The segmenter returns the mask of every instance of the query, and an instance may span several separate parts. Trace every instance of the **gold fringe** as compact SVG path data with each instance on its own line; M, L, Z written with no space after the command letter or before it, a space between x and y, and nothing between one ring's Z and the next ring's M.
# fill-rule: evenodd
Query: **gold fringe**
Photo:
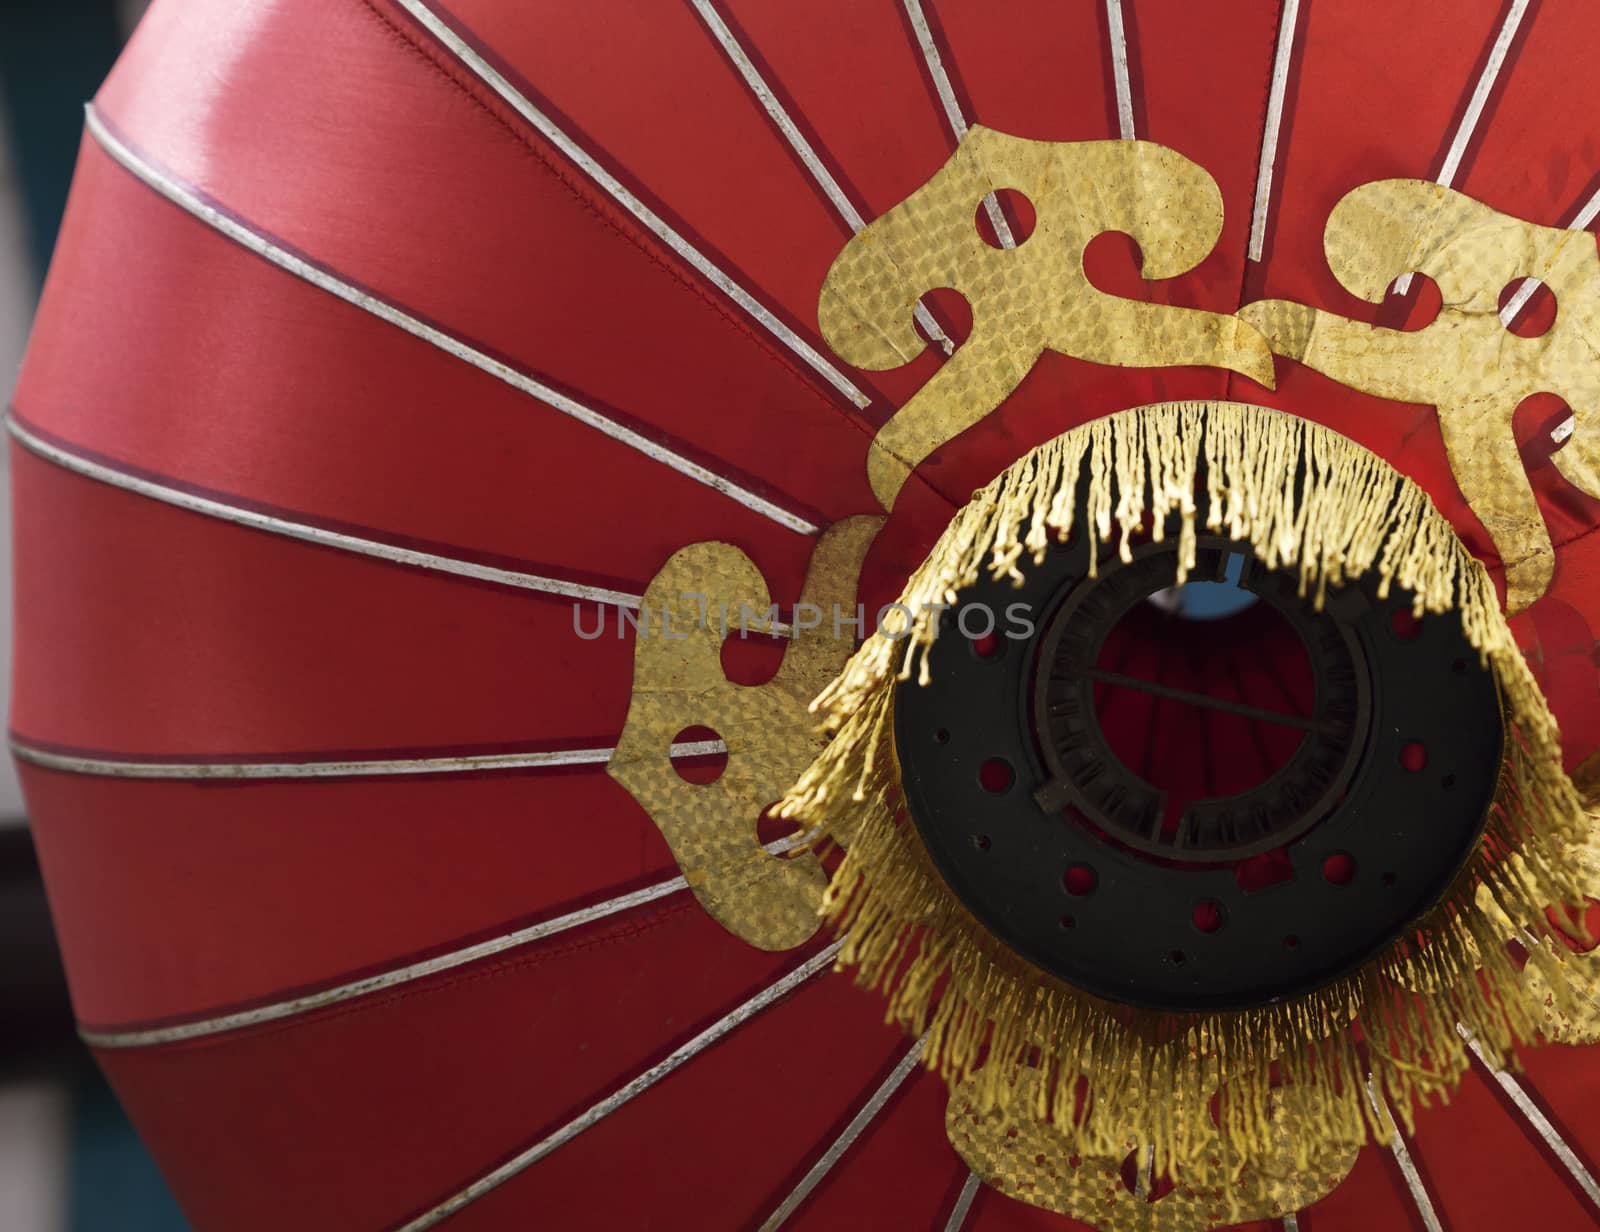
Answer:
M1201 402L1157 405L1096 420L1032 450L959 511L884 622L812 706L835 737L780 806L846 848L822 910L846 938L839 963L888 997L888 1018L927 1038L925 1061L951 1084L971 1077L983 1111L998 1107L1048 1120L1084 1155L1120 1152L1128 1138L1154 1145L1157 1169L1177 1168L1206 1149L1209 1100L1217 1091L1222 1148L1237 1159L1275 1150L1267 1093L1273 1086L1293 1128L1297 1167L1305 1167L1314 1143L1355 1144L1392 1133L1366 1095L1368 1073L1409 1128L1416 1105L1446 1100L1470 1062L1458 1023L1496 1064L1510 1064L1512 1041L1536 1036L1541 1018L1504 943L1508 919L1549 987L1565 994L1561 946L1547 939L1546 905L1582 903L1587 878L1568 850L1585 842L1591 823L1561 765L1558 728L1503 618L1492 581L1417 485L1355 442L1306 420L1249 405ZM950 605L983 573L1020 580L1023 555L1038 565L1051 541L1071 535L1085 460L1091 553L1115 539L1128 560L1128 534L1145 525L1159 539L1171 514L1181 515L1179 582L1195 562L1196 479L1207 485L1207 529L1250 543L1265 565L1298 571L1300 591L1320 605L1328 590L1369 572L1414 594L1416 613L1458 611L1466 635L1500 683L1506 725L1506 755L1482 840L1441 904L1363 969L1315 992L1264 1008L1187 1014L1155 1013L1100 1000L1041 971L991 936L946 887L902 811L892 730L894 685L915 673L926 684L936 605ZM1010 1107L1019 1089L1031 1093L1032 1109ZM1091 1080L1092 1098L1079 1098L1079 1076Z

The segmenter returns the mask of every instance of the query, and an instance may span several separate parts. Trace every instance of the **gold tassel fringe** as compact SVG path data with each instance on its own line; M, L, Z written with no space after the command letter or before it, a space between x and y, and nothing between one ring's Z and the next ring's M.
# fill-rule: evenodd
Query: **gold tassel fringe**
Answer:
M1510 1064L1513 1039L1532 1040L1541 1017L1504 942L1515 936L1558 999L1568 995L1560 944L1550 938L1546 905L1580 906L1589 879L1571 849L1585 844L1591 822L1561 765L1558 728L1505 622L1491 579L1417 485L1356 443L1307 420L1245 404L1171 403L1115 414L1064 434L1024 456L958 513L874 635L812 706L835 737L780 807L846 849L822 910L845 939L839 963L888 996L888 1018L926 1039L925 1062L952 1084L971 1078L980 1108L1049 1121L1079 1155L1123 1155L1128 1141L1153 1144L1156 1168L1174 1170L1216 1148L1239 1160L1283 1150L1269 1115L1269 1088L1287 1116L1300 1169L1317 1145L1352 1145L1393 1133L1385 1112L1368 1096L1368 1076L1409 1128L1415 1106L1446 1100L1468 1066L1467 1034L1494 1065ZM892 732L894 686L914 673L926 684L935 605L949 605L984 572L1020 580L1024 555L1039 564L1051 541L1071 534L1085 463L1091 552L1116 538L1126 561L1129 533L1146 526L1159 539L1171 513L1181 514L1179 583L1195 561L1196 479L1207 486L1207 529L1250 543L1265 566L1297 570L1301 593L1320 605L1328 590L1367 573L1414 593L1416 614L1454 612L1500 685L1506 725L1505 761L1481 841L1442 903L1363 969L1315 992L1261 1008L1185 1014L1151 1012L1101 1000L1044 973L993 937L944 885L903 812Z

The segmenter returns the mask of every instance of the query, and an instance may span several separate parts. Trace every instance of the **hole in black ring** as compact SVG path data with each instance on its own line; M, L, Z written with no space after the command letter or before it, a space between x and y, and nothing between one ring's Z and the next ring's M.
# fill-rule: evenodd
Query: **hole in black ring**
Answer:
M1201 932L1209 934L1219 931L1226 922L1226 913L1221 903L1211 899L1204 899L1195 905L1191 914L1191 921L1194 927Z
M1068 894L1081 897L1091 894L1097 886L1098 878L1094 869L1086 864L1075 864L1068 868L1062 878L1063 888Z
M978 780L981 787L990 794L1001 794L1010 790L1016 779L1014 769L1009 761L1000 757L992 757L982 763L978 772Z
M1000 658L1004 649L1004 642L997 633L992 631L970 639L969 644L972 654L982 662L991 662Z

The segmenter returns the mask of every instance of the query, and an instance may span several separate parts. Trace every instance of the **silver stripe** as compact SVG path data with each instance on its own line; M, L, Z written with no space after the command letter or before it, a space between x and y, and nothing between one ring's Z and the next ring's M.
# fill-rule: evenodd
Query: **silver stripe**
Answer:
M631 609L639 608L642 596L568 581L488 566L456 558L404 548L261 513L148 480L80 456L37 437L8 415L5 423L9 431L28 451L86 478L190 511L264 532L413 567L529 590Z
M1299 1232L1299 1225L1297 1215L1294 1211L1284 1215L1281 1220L1282 1224L1283 1232Z
M946 1222L944 1232L961 1232L966 1222L981 1182L976 1173L969 1173Z
M1502 71L1512 43L1529 6L1529 0L1513 0L1456 130L1435 181L1446 188L1452 185L1497 79ZM1409 291L1412 279L1411 272L1400 275L1395 284L1396 293L1403 295Z
M87 128L106 153L138 179L207 225L265 260L350 304L397 327L617 441L725 495L785 527L806 534L816 535L820 528L713 471L674 452L561 393L296 256L203 200L194 190L144 162L105 127L92 103L85 107Z
M13 738L9 744L14 755L20 760L52 770L93 776L149 780L290 780L501 771L607 764L615 752L614 747L448 757L264 763L235 761L194 763L123 760L56 753ZM682 742L671 746L671 757L690 758L727 752L724 741Z
M1529 6L1529 0L1513 0L1439 171L1436 182L1447 187L1453 183L1470 141L1478 125L1490 94L1503 68L1513 40Z
M1289 73L1298 18L1299 0L1284 0L1281 13L1260 156L1248 248L1248 259L1258 262L1262 260Z
M1564 1140L1545 1114L1533 1101L1520 1083L1509 1073L1491 1064L1470 1032L1464 1025L1457 1023L1457 1030L1480 1065L1492 1076L1530 1125L1577 1183L1595 1207L1600 1209L1600 1184L1579 1159L1573 1148Z
M1398 1126L1395 1122L1386 1102L1376 1088L1375 1080L1369 1074L1366 1084L1369 1101L1382 1122L1388 1122L1395 1132L1388 1145L1400 1168L1419 1214L1428 1232L1444 1232L1439 1218Z
M165 1027L131 1031L98 1031L79 1029L80 1037L89 1045L103 1049L144 1047L187 1041L290 1018L435 975L650 903L686 889L686 879L681 875L446 954L282 1002L206 1019ZM815 831L795 834L765 845L770 854L780 855L811 840Z
M860 231L866 222L784 108L710 0L690 0L696 11L806 168L852 231Z
M624 209L823 378L858 407L867 407L871 400L837 368L634 195L533 104L421 0L398 0L399 4L445 46L453 56L496 93Z
M1529 277L1523 279L1518 288L1509 299L1499 315L1502 325L1509 329L1520 314L1533 294L1542 284L1540 279Z
M681 876L437 957L279 1003L179 1025L135 1031L79 1031L86 1043L98 1048L133 1048L180 1042L294 1017L431 976L646 904L686 888Z
M1134 140L1136 136L1132 102L1128 55L1123 16L1122 0L1106 0L1109 36L1120 136L1124 140Z
M926 1036L914 1043L892 1072L780 1205L761 1226L759 1232L776 1232L816 1188L886 1105L890 1098L919 1062L925 1045Z
M691 0L693 6L725 53L819 187L852 232L860 232L866 224L864 219L783 106L715 7L713 0ZM919 301L914 308L915 318L924 331L947 355L953 352L954 344L943 332L927 308Z
M932 78L952 133L958 145L966 136L968 127L927 21L921 0L903 0L905 10L916 34L919 48ZM1010 250L1017 245L996 196L992 191L983 198L983 205L1002 247Z
M1510 298L1500 314L1501 323L1508 329L1525 307L1529 299L1541 284L1540 280L1532 277L1523 279L1518 289ZM1597 189L1565 225L1565 229L1576 231L1586 230L1600 214L1600 189ZM1570 427L1565 435L1570 435ZM1564 435L1556 439L1565 439Z
M827 967L842 946L842 938L743 1004L635 1079L538 1143L478 1179L442 1203L401 1227L397 1232L419 1232L431 1228L587 1130L689 1060Z

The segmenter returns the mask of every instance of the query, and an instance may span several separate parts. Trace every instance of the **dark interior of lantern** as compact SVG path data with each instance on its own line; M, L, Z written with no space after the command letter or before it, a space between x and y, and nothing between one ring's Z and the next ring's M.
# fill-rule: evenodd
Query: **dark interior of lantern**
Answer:
M1194 580L1153 592L1145 602L1134 604L1110 630L1095 661L1094 713L1110 750L1125 767L1164 794L1162 832L1171 839L1184 812L1197 800L1239 795L1261 785L1284 767L1302 743L1315 704L1316 686L1311 660L1299 634L1277 610L1241 583L1247 562L1242 552L1227 555L1222 580Z

